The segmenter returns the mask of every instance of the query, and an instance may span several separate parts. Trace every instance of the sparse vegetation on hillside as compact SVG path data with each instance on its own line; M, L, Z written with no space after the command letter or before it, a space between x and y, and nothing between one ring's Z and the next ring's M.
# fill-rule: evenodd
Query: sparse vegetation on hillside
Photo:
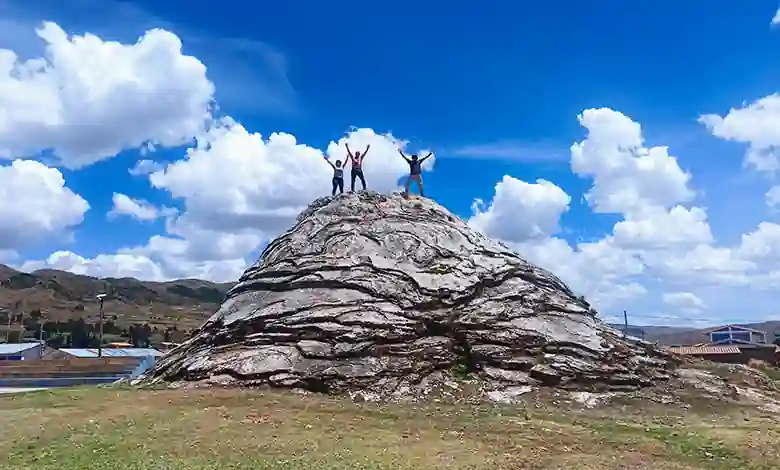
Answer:
M95 296L99 293L108 293L104 306L105 319L104 330L108 336L135 343L138 335L131 335L131 328L142 329L149 328L157 341L165 340L166 331L185 332L197 327L218 308L225 294L232 284L217 284L199 280L187 279L163 283L144 282L129 278L115 278L99 279L56 270L42 270L31 273L19 272L0 264L0 326L6 331L10 316L11 329L8 340L19 340L21 330L22 336L40 338L40 329L44 331L43 337L56 347L69 344L80 347L95 346L99 307ZM0 337L3 341L7 335L0 331Z

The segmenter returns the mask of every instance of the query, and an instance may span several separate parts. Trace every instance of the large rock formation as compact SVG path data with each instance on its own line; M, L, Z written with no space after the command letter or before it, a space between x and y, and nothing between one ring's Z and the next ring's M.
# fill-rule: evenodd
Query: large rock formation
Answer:
M598 320L589 305L552 274L529 263L503 245L477 233L434 201L381 195L370 191L318 199L300 215L295 225L269 245L258 262L245 272L218 311L185 343L161 360L141 382L214 380L215 376L243 385L264 385L336 392L359 390L386 392L408 389L454 372L479 377L489 390L524 384L607 390L641 388L669 378L672 359L649 344L626 340Z

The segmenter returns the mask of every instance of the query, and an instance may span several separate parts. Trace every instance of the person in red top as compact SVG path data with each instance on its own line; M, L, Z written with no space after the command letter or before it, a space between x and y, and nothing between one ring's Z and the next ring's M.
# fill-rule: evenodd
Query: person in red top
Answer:
M350 176L351 176L351 191L355 192L355 184L356 178L360 179L362 186L362 190L367 189L362 167L363 161L370 148L370 143L366 148L362 154L358 151L353 155L347 143L346 148L347 153L352 164Z

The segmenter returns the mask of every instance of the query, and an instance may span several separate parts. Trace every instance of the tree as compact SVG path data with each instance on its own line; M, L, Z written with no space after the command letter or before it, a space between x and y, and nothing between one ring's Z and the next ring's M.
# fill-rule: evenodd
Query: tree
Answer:
M138 341L136 330L136 326L132 324L129 328L128 334L130 339L130 343L134 346L132 347L137 347Z
M89 327L83 319L79 318L78 320L74 321L71 327L71 346L75 348L89 348L91 341L91 335L89 329Z
M130 341L133 346L139 348L146 347L150 346L151 331L152 333L151 327L147 324L141 325L135 324L131 326L129 331Z
M8 342L12 343L16 343L21 342L24 335L24 331L16 330L12 330L7 332L8 338Z
M68 339L66 335L62 334L55 334L53 335L49 335L46 340L46 344L51 347L58 349L64 347L67 343Z
M148 324L144 324L143 329L143 347L147 347L146 348L150 347L151 343L152 330L150 326Z

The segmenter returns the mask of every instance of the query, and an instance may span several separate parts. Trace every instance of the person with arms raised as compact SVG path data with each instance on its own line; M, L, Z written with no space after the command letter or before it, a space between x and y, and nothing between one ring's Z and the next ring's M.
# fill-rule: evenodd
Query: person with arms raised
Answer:
M347 154L352 163L351 172L351 191L355 192L355 184L356 178L360 179L363 190L367 189L362 167L364 159L370 148L370 143L366 148L362 154L358 151L353 154L350 150L348 143L345 143Z
M344 171L341 160L337 160L333 163L325 156L325 161L332 167L334 172L332 180L332 196L335 196L337 189L343 194L344 181L343 180L343 171Z
M431 151L427 155L420 160L416 154L409 157L406 156L401 149L398 149L399 153L409 165L410 169L410 173L405 185L404 197L408 198L411 185L412 182L416 182L420 191L420 195L425 198L424 189L421 172L422 163L433 155Z

